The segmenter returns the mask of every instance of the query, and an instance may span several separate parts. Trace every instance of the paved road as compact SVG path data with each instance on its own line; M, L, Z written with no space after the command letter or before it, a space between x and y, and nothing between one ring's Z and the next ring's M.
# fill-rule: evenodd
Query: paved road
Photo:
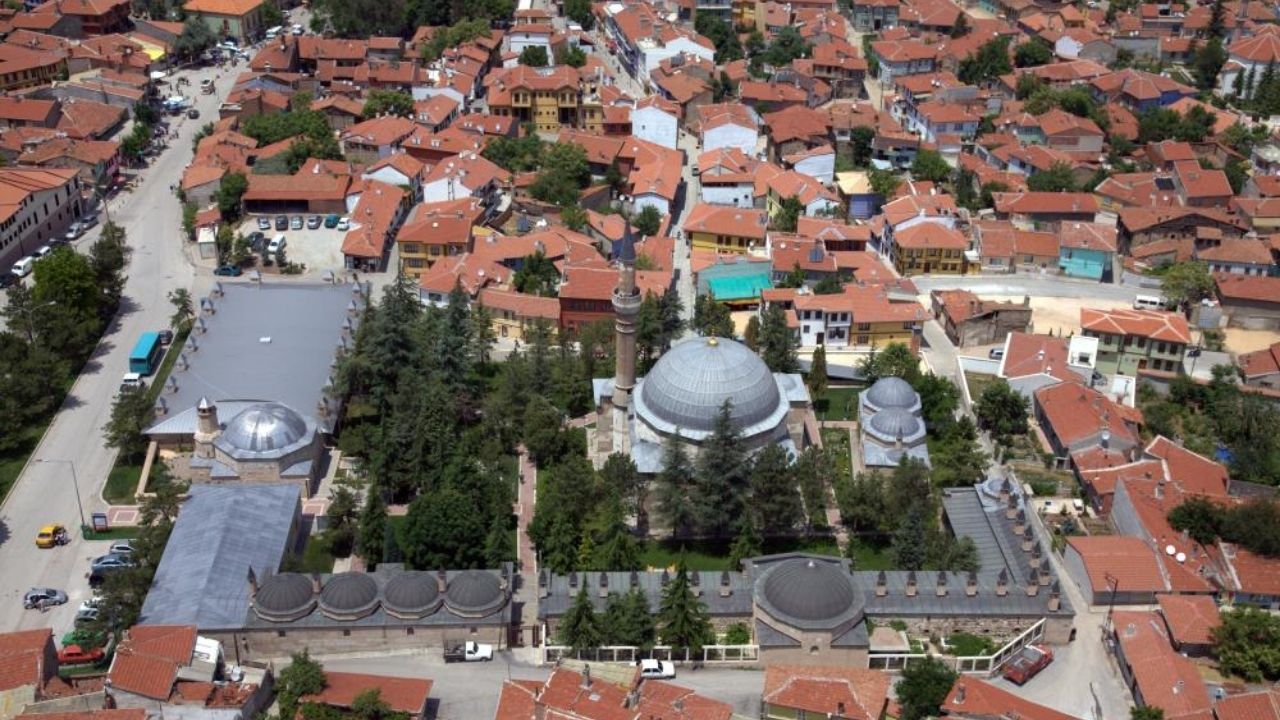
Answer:
M167 327L171 310L166 293L177 287L192 288L195 277L180 235L180 207L169 186L177 182L191 157L192 139L200 126L216 116L218 101L229 92L235 71L222 71L216 81L218 92L209 96L196 93L200 80L217 72L213 69L186 73L201 119L174 118L172 122L179 135L142 175L140 186L111 204L110 219L126 228L132 253L121 313L109 328L0 510L0 630L53 626L58 633L70 629L78 602L88 596L87 560L104 552L107 542L90 543L77 539L70 545L50 550L38 550L32 541L39 526L54 521L75 528L79 523L76 494L72 484L72 465L79 484L80 499L86 515L106 508L100 493L117 454L102 445L102 429L110 415L113 396L127 367L127 354L141 332ZM28 588L39 585L65 589L71 597L70 603L45 613L22 610L20 597ZM96 229L76 244L84 252L101 230Z

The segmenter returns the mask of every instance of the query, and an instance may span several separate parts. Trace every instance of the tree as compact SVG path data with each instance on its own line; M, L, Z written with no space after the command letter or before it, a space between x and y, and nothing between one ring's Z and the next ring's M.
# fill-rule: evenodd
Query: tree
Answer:
M443 567L465 568L478 566L482 559L480 552L484 545L487 528L482 518L475 510L476 505L468 495L459 488L447 485L416 497L410 504L400 539L406 562L416 569L435 569Z
M695 480L694 469L688 457L684 442L677 429L677 433L665 441L662 468L656 480L657 508L659 515L672 531L673 535L678 538L689 535L694 525L695 519L690 500Z
M211 47L217 42L217 38L207 23L201 17L193 15L184 20L182 31L174 41L173 49L175 54L184 59L190 60Z
M1002 379L998 379L985 388L974 406L974 413L981 427L987 430L1002 443L1007 443L1012 436L1026 434L1028 430L1028 400Z
M1214 641L1213 652L1218 661L1220 670L1225 674L1240 675L1250 682L1273 681L1280 677L1280 619L1263 610L1246 607L1239 607L1233 611L1221 613L1221 624L1211 630Z
M813 285L812 289L815 295L832 295L843 293L844 284L840 277L836 275L826 275Z
M850 145L853 165L860 168L867 167L870 163L872 151L871 146L876 134L873 127L862 125L853 128L850 132Z
M599 647L602 643L602 633L600 623L584 582L571 605L561 620L557 639L560 644L568 646L576 652Z
M512 282L517 292L544 297L556 297L561 279L560 272L552 261L540 250L536 250L533 254L525 257L513 277Z
M714 641L714 634L705 605L694 595L689 580L687 567L682 553L677 562L675 577L663 589L657 621L659 636L663 643L678 649L686 649L695 655L700 653L704 645Z
M362 113L363 118L368 119L388 115L407 117L412 116L414 111L414 101L412 96L404 92L374 88L368 91Z
M778 209L772 218L774 229L781 232L796 232L799 217L804 214L805 208L797 196L793 195L782 199Z
M771 443L755 455L750 474L751 500L750 509L759 515L763 532L772 535L781 535L791 531L804 520L804 510L794 476L791 472L789 454L779 444Z
M657 235L661 225L662 215L654 205L645 205L632 219L633 226L640 235L650 237Z
M591 9L590 0L566 0L564 5L565 15L572 20L580 25L583 29L588 31L593 28L595 19Z
M959 406L960 393L956 385L946 378L930 373L918 376L912 386L920 396L923 418L930 430L937 434L948 430L955 421L955 414Z
M1027 181L1029 190L1039 192L1074 192L1078 189L1075 180L1072 167L1063 161L1053 162L1049 170L1034 172Z
M754 351L759 351L761 328L760 319L758 314L752 314L744 330L743 341L746 346Z
M612 594L607 602L602 623L602 632L605 644L631 646L644 648L653 647L656 637L656 629L647 596L638 589L633 589L624 594Z
M1188 307L1213 294L1214 290L1214 281L1205 262L1197 261L1189 261L1176 264L1166 270L1161 277L1161 291L1166 301L1181 307Z
M1218 505L1202 497L1191 497L1169 512L1168 519L1172 527L1177 530L1187 532L1194 541L1203 545L1210 545L1220 536L1226 513Z
M1014 62L1017 68L1045 65L1053 61L1053 50L1047 43L1037 37L1030 41L1021 44L1016 48Z
M383 556L390 534L387 530L387 517L385 500L380 487L372 486L367 489L365 502L359 516L356 540L356 548L368 568L374 569Z
M744 513L739 522L738 533L730 550L729 559L729 567L730 571L740 569L744 560L758 556L762 554L763 541L751 513Z
M950 425L943 433L933 432L937 439L930 445L930 456L932 468L931 478L934 485L940 487L965 487L983 479L990 459L977 441L977 429L967 415Z
M1203 46L1197 50L1192 60L1192 71L1198 88L1203 91L1211 91L1216 87L1219 75L1228 58L1221 37L1213 37Z
M957 17L950 34L953 39L958 39L968 34L971 30L967 17L967 13L961 11Z
M1005 36L997 36L960 61L957 76L964 84L977 85L1009 73L1012 71L1008 50L1009 38Z
M352 716L357 720L408 720L408 713L395 711L391 707L381 696L381 692L377 687L361 691L352 701L350 708Z
M939 715L941 707L958 676L956 672L931 655L923 660L914 659L906 665L902 671L902 677L895 686L895 692L901 711L901 720L921 720Z
M902 522L893 534L891 546L895 568L906 570L920 570L924 568L926 557L926 546L927 530L920 509L912 507L906 514Z
M811 49L795 26L787 25L777 32L762 57L763 61L773 68L778 69L787 67L796 59L809 56Z
M936 182L940 182L951 176L952 168L936 150L922 149L917 154L911 166L911 174L914 179Z
M580 68L584 66L587 60L587 55L580 47L572 45L567 45L555 53L555 60L557 65L564 65L575 68Z
M1245 185L1249 179L1249 173L1248 164L1238 158L1230 158L1226 163L1223 169L1234 194L1239 195L1243 190Z
M189 291L184 288L178 288L168 293L168 299L175 311L170 319L170 328L180 329L187 325L194 317L193 302Z
M734 521L742 512L743 496L748 487L750 468L741 436L733 420L731 402L727 400L721 406L714 422L712 433L702 444L702 449L696 460L697 473L690 497L696 528L704 537L727 537L733 527Z
M482 156L509 171L515 173L536 170L541 166L544 152L544 143L536 133L531 132L517 138L494 137L481 152ZM582 210L578 206L573 206L573 209Z
M799 361L797 355L797 341L794 333L788 326L785 312L780 305L775 303L770 305L764 312L761 324L760 345L762 359L772 372L794 373L799 371Z
M143 457L147 446L147 438L144 432L154 419L154 405L145 389L137 388L122 389L113 404L110 418L104 428L104 446L119 450L121 462L132 463Z
M874 350L862 364L861 370L864 377L868 382L873 383L880 378L892 376L900 378L915 386L920 376L919 360L904 343L891 343L881 350Z
M727 307L719 303L709 295L699 295L695 302L693 325L694 330L705 336L734 337L735 333L732 318Z
M806 379L811 395L815 396L823 394L826 390L828 382L827 367L825 355L825 347L820 345L813 352L809 374Z
M887 170L873 169L869 175L869 184L873 192L881 198L886 200L893 197L901 183L901 178L892 171Z
M586 154L581 146L570 143L554 144L545 154L541 171L530 187L530 192L536 199L565 207L577 204L581 188L586 187L590 179L590 173Z
M304 649L301 653L292 653L289 665L278 673L275 687L280 718L294 718L301 697L314 695L323 691L328 684L321 664L310 658L308 650Z
M728 21L712 13L698 13L695 18L695 30L712 42L715 48L714 62L718 65L723 65L729 62L743 58L743 50L739 37Z
M238 220L241 215L241 199L248 187L247 177L240 173L227 173L221 180L216 196L220 214L223 220L230 222Z
M1132 707L1130 711L1130 720L1164 720L1164 709L1150 705L1145 705L1140 707L1136 706Z
M544 67L549 64L549 60L546 48L542 46L537 45L525 47L520 54L518 60L518 64L533 67Z
M585 210L578 206L571 206L563 209L560 216L561 222L564 226L576 232L580 232L588 223L588 217Z

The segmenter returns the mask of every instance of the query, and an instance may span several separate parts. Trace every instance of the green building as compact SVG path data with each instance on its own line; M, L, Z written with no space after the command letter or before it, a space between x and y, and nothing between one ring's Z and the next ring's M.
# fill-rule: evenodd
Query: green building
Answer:
M1127 309L1103 310L1084 308L1080 311L1083 335L1099 339L1096 366L1097 371L1106 374L1136 375L1138 371L1146 369L1167 372L1180 372L1184 352L1191 339L1188 323L1180 313Z

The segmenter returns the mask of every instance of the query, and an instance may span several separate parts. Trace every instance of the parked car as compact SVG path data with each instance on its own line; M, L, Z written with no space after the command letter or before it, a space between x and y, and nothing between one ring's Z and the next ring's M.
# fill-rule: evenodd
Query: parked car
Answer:
M18 278L24 278L32 272L35 260L35 256L26 256L14 263L12 267L12 273Z
M63 237L67 242L74 241L84 234L84 226L79 222L73 222L68 228Z
M308 218L306 223L306 227L313 230L321 227L322 222L322 218L317 215Z
M260 231L269 231L272 227L270 219L264 216L259 216L257 219L257 226Z
M329 214L324 218L323 225L326 228L332 229L337 227L340 220L340 216L336 214Z
M267 248L267 253L275 255L280 249L287 247L287 238L282 234L278 234L272 238Z
M51 548L69 543L71 539L64 526L60 524L48 524L40 528L37 534L35 542L38 548Z
M81 218L80 223L83 230L87 230L95 226L98 222L98 218L96 214L92 213L87 213Z
M0 273L0 289L4 289L9 287L14 284L19 280L18 276L11 272Z
M473 641L468 641L464 643L444 650L444 659L446 663L466 662L491 661L493 657L493 646L489 644L478 643Z
M349 218L344 217L339 220L337 224L337 230L344 232L350 230L350 222Z
M136 564L130 557L116 553L108 553L93 560L91 564L91 573L97 573L108 572L121 569L134 567Z
M159 339L162 346L167 346L172 344L174 335L172 330L165 329L158 332Z
M51 588L31 588L24 596L23 600L25 609L33 609L50 607L66 603L68 598L65 592Z
M191 119L198 119L200 116L199 110L193 107L187 111L187 117Z
M275 230L280 231L287 230L289 226L289 220L287 216L283 215L278 215L275 219Z
M1001 360L1004 355L1004 348L992 348L988 353L989 359L996 360Z
M1005 665L1003 674L1005 678L1018 685L1023 685L1052 662L1054 658L1053 654L1048 648L1038 645L1027 645L1016 656Z
M49 244L46 244L37 249L32 256L37 260L45 258L53 252L53 246Z
M242 270L240 266L232 264L225 264L217 267L214 271L214 275L218 276L235 277L242 275Z
M247 237L247 239L250 249L254 251L260 251L265 243L265 234L262 232L252 232ZM270 230L269 224L265 229Z
M290 229L295 230L299 230L303 229L304 224L302 216L293 216L290 226Z
M644 679L670 679L676 677L675 667L673 663L669 661L661 661L654 659L642 659L636 663L640 669L640 676Z
M101 662L105 656L105 651L101 648L83 648L78 645L73 644L66 646L57 652L58 662L63 665L88 664Z
M108 554L114 554L131 558L134 551L130 541L126 539L127 540L119 540L112 543L108 550Z
M100 610L97 606L91 607L82 607L78 610L74 619L74 623L75 627L80 627L92 623L97 620L100 614Z
M102 596L96 594L81 602L81 603L77 610L78 613L87 610L98 610L102 601Z

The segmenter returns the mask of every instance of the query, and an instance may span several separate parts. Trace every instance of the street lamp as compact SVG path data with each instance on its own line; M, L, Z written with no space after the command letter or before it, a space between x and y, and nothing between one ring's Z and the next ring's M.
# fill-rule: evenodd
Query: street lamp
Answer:
M73 461L58 459L36 459L37 462L49 464L66 464L70 469L78 510L79 510L81 533L83 535L87 526L77 478Z

